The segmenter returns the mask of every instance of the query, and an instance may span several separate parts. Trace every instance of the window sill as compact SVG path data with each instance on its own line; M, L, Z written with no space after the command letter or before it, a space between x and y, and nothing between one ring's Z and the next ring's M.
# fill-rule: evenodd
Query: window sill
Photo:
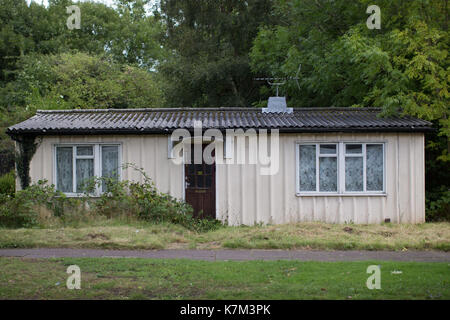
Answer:
M340 193L342 194L334 193L296 193L297 198L298 197L387 197L387 193Z
M81 197L90 198L97 198L101 196L97 194L88 194L88 195L84 193L62 193L68 198L83 198Z

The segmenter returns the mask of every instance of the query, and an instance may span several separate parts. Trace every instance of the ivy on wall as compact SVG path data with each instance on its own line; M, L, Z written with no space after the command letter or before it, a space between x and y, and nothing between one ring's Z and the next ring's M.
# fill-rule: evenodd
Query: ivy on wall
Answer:
M24 135L20 136L16 135L11 138L17 142L16 155L16 168L20 183L22 189L26 189L30 185L31 181L30 174L30 166L31 160L35 153L40 142L36 142L36 135Z

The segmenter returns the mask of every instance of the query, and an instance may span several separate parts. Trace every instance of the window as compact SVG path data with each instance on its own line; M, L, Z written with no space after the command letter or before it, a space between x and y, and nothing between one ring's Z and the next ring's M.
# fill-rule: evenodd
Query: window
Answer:
M357 194L384 193L384 143L306 143L297 145L297 192L306 194L310 193L333 194Z
M87 181L95 176L110 177L119 179L120 170L119 157L119 145L89 144L91 145L59 145L55 147L56 168L55 172L56 176L56 188L65 193L73 194L82 193L84 185ZM102 184L100 191L106 191L106 186Z

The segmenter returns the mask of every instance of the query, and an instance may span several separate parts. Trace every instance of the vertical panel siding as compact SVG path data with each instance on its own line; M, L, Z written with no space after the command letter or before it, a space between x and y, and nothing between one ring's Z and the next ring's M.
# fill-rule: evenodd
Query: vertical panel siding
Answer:
M279 224L300 221L324 221L332 223L342 223L351 222L363 224L372 223L381 223L388 217L392 222L407 223L415 223L424 222L425 217L424 178L424 141L423 134L396 133L360 134L300 134L280 135L280 166L278 174L271 176L258 175L260 166L245 165L240 167L247 168L241 172L228 165L218 166L219 176L226 175L228 179L217 182L217 192L222 199L229 197L229 201L221 201L217 209L219 217L226 212L234 211L236 216L243 217L242 220L230 219L229 223L233 225L240 224L252 224L252 221ZM295 148L296 142L308 142L306 141L328 142L332 141L357 142L385 142L385 155L386 195L370 196L296 196L296 171ZM250 199L257 199L256 205L249 205ZM236 208L243 208L244 212L239 214L235 212ZM244 192L236 192L244 186ZM256 171L256 177L252 174Z
M137 136L131 135L119 135L93 136L48 136L44 137L33 158L31 163L30 174L33 182L43 179L47 179L52 184L56 183L53 170L54 162L54 152L53 145L60 143L121 143L122 147L122 163L130 163L135 165L139 168L143 168L150 178L154 181L156 186L161 192L168 193L175 197L182 199L184 185L183 166L173 164L167 156L167 136L151 135L141 135ZM142 175L137 171L132 168L128 168L122 171L122 178L128 180L143 181Z
M260 222L277 224L301 221L324 221L332 223L379 223L390 217L392 222L407 223L416 223L423 222L425 218L424 134L392 133L384 134L291 134L280 135L280 158L278 174L271 176L260 175L260 165L218 164L216 170L216 204L217 218L227 220L230 225L251 224ZM331 142L329 141L385 142L386 196L296 196L296 165L295 144L304 141ZM50 136L44 137L32 161L30 173L32 180L46 179L51 183L55 183L54 170L53 145L59 143L105 142L116 142L122 144L122 162L135 164L143 168L154 181L158 189L180 199L184 198L184 185L183 166L174 164L167 157L167 137L162 135L101 135L97 136ZM143 181L139 172L129 168L123 171L123 179Z

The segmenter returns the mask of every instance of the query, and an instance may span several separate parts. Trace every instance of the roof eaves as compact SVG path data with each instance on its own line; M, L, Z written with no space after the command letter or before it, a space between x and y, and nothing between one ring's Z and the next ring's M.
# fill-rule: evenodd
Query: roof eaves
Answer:
M111 134L171 134L176 128L162 128L148 129L142 128L128 129L130 128L123 129L119 128L113 129L55 129L39 130L35 129L21 130L7 130L7 134L11 136L16 135L61 135L102 134L108 135ZM332 128L322 127L286 127L278 129L280 133L336 133L340 132L349 133L374 132L432 132L437 129L430 127L413 127L409 126L397 127L346 127L336 127ZM269 130L274 130L278 128L270 127L259 127L256 129ZM217 129L224 132L231 127L218 127ZM251 127L237 127L233 129L248 129ZM193 128L185 128L189 131L193 131ZM208 128L204 128L206 131Z

